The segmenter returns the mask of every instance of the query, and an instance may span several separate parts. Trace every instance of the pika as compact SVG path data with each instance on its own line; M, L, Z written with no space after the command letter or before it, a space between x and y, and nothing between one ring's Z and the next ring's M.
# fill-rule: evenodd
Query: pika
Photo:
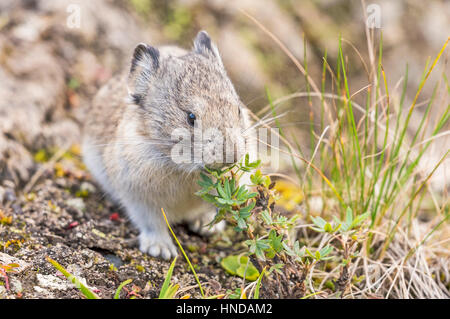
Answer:
M131 221L139 230L139 246L141 251L155 257L161 257L166 260L176 256L177 252L166 226L161 210L162 207L171 223L186 222L192 230L203 233L222 229L224 225L219 223L211 229L203 227L211 222L216 212L214 207L194 194L198 189L197 181L207 165L218 168L235 163L249 148L251 125L248 109L243 104L226 72L217 47L206 31L200 31L194 40L193 49L187 50L174 46L156 47L141 43L136 46L128 70L112 78L99 90L87 112L83 132L82 152L84 162L94 178L111 198L124 208ZM174 159L174 147L180 143L180 137L173 133L180 131L195 134L201 123L201 131L209 130L214 132L200 139L191 137L184 141L200 140L188 145L188 155L184 156L182 161ZM232 149L232 156L225 152Z

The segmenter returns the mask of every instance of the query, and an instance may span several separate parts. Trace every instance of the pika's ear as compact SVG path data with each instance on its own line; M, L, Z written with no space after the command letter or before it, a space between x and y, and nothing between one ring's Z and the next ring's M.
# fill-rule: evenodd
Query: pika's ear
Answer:
M128 85L129 97L131 98L131 102L139 104L146 92L151 78L159 67L160 59L160 54L157 48L148 45L143 43L139 43L134 50L128 81Z
M193 51L196 53L200 54L216 61L222 66L223 66L223 64L217 47L212 41L210 37L206 31L202 30L197 35L194 41L194 47Z

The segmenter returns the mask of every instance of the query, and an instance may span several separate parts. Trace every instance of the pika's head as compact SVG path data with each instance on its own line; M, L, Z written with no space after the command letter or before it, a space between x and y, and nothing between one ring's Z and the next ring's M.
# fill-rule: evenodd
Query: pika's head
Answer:
M217 48L205 31L200 31L196 37L192 51L181 54L153 47L146 44L140 44L135 48L129 76L129 94L131 102L139 106L142 122L143 133L160 153L187 170L191 171L206 167L222 167L237 161L245 152L246 136L249 125L246 110L227 75Z

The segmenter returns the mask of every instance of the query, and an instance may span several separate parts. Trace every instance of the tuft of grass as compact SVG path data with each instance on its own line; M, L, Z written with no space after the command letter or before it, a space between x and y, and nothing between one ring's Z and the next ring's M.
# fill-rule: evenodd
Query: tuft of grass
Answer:
M419 103L425 87L442 59L450 38L445 42L435 58L427 60L417 88L409 105L407 97L410 89L408 64L399 91L388 86L389 71L383 66L383 36L379 34L379 42L375 41L375 30L366 30L370 61L366 63L358 49L345 39L339 38L335 67L331 67L330 57L325 50L320 85L316 84L310 73L305 49L303 65L277 37L251 15L242 12L253 22L285 53L305 78L307 92L298 92L274 100L266 87L268 105L259 112L261 118L252 114L258 125L270 128L267 117L272 115L275 131L283 144L278 148L271 148L287 156L292 164L291 170L302 187L306 220L313 214L308 199L320 197L324 204L320 213L322 220L312 219L324 227L324 233L313 236L300 237L300 231L294 230L289 235L302 239L306 246L324 243L329 237L333 225L325 220L339 216L339 220L368 218L369 224L363 227L366 237L362 238L361 249L345 257L345 244L333 253L342 252L343 262L336 266L341 268L340 276L335 270L335 263L330 262L327 269L317 265L326 278L317 278L312 268L306 280L309 290L308 297L324 295L325 285L343 289L337 295L345 298L349 284L352 297L365 296L436 298L449 297L448 291L442 287L449 286L449 280L438 274L447 273L447 266L440 256L448 259L449 249L441 248L438 253L435 246L440 246L447 241L445 234L448 230L449 208L446 190L437 191L430 188L430 180L442 163L448 159L450 151L446 150L435 160L430 169L424 170L424 163L430 162L433 143L449 135L450 105L448 101L450 86L444 71L432 88L431 96L423 103ZM294 133L285 128L279 116L286 101L296 98L307 98L306 111L310 111L309 145L299 143ZM344 44L349 44L359 57L367 73L368 83L358 84L357 92L352 92L352 81L349 75L353 67L347 58ZM426 225L419 217L425 212L432 217L430 223ZM412 121L419 105L423 105L420 120ZM302 160L307 166L302 168L295 163ZM364 279L356 281L349 280L355 276ZM434 211L430 210L426 203L432 203Z
M173 271L177 258L178 257L175 257L171 264L167 273L163 284L160 291L159 298L160 299L172 299L175 295L179 288L179 284L174 285L170 283L172 276Z

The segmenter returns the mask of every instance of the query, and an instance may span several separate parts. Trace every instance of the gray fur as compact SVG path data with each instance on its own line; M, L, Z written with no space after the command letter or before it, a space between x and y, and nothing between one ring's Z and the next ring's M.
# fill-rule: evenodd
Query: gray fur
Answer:
M212 220L215 209L193 194L198 188L196 182L204 163L175 164L170 157L175 142L170 139L174 128L194 130L187 121L187 113L192 111L202 123L203 129L215 128L230 142L236 141L250 125L246 108L241 102L224 68L217 48L206 32L201 30L194 41L194 49L188 51L175 47L153 47L140 43L134 51L129 74L123 74L114 78L100 90L94 100L85 124L83 144L83 155L86 164L92 174L110 196L124 207L131 219L140 231L140 249L153 256L158 256L168 259L176 255L176 250L168 233L161 212L163 207L171 222L189 221L196 229ZM215 147L215 140L202 141L204 147ZM224 166L223 162L213 162L217 166ZM230 135L230 127L237 132Z

